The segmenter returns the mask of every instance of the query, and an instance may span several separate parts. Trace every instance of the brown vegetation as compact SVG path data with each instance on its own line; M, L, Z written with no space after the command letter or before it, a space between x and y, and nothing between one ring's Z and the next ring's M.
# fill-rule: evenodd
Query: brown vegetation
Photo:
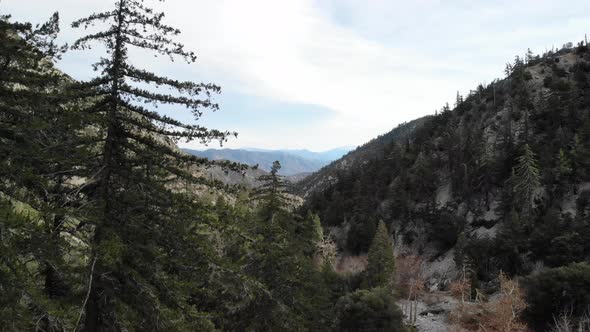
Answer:
M415 323L417 316L417 301L419 297L424 291L425 279L424 281L423 266L424 260L421 256L411 255L406 256L401 256L396 259L397 268L396 273L396 278L401 297L407 299L403 308L402 308L407 317L410 322Z
M335 271L340 274L356 274L361 272L365 270L367 266L368 260L367 255L359 255L357 256L342 256L336 261Z
M502 273L499 274L500 287L500 293L493 300L484 303L468 302L462 302L450 316L451 320L457 327L471 331L490 332L505 332L530 331L521 318L521 315L527 307L524 292L516 280L509 278ZM458 291L464 291L464 287L465 283L456 283Z

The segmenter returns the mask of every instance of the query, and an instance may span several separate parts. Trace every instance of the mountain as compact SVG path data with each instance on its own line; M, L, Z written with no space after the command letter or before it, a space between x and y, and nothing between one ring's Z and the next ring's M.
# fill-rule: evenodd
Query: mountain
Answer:
M507 66L507 77L487 85L479 85L465 97L458 95L454 108L446 106L438 113L402 125L351 152L300 182L297 189L306 199L306 208L319 213L322 223L345 253L354 254L366 252L380 220L384 221L394 236L397 251L400 256L420 256L426 263L427 287L438 287L457 274L461 266L467 266L481 283L492 282L502 270L506 274L526 276L544 267L559 268L590 259L590 176L590 51L586 45L535 56L530 55Z
M252 166L259 165L259 168L265 171L270 171L273 162L277 160L280 161L282 168L280 174L287 176L296 176L301 179L301 174L311 173L316 171L331 161L340 157L345 153L346 147L323 152L313 152L306 150L274 150L252 149L218 149L198 150L184 149L185 152L212 160L227 160L242 163Z
M252 148L244 148L244 150L252 151L267 152L281 152L290 154L298 156L305 159L314 160L318 160L330 162L336 160L340 158L350 151L354 149L354 147L348 146L346 147L341 147L325 151L318 152L312 151L305 149L292 149L272 150Z
M337 182L338 176L344 172L348 171L357 161L365 162L369 160L383 158L383 152L385 147L393 142L402 142L408 135L411 132L422 125L429 117L425 117L401 124L391 131L385 134L381 135L365 144L345 154L339 159L335 160L314 173L309 175L297 183L296 192L303 197L308 197L311 193L323 190Z

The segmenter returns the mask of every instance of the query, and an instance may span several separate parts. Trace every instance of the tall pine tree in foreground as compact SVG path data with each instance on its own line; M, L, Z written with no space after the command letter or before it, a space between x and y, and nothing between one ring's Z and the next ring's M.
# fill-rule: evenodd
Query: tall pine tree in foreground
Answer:
M188 300L190 294L197 292L200 285L217 266L214 249L204 234L197 233L198 229L206 228L206 218L200 218L198 207L190 196L173 190L181 181L196 182L202 181L187 173L186 165L208 161L183 155L173 146L178 140L223 141L231 134L181 122L153 111L148 107L165 104L188 109L198 119L206 109L215 110L219 107L211 101L211 95L221 90L214 84L183 82L155 74L132 64L129 55L132 48L155 53L159 56L182 59L189 63L196 61L196 56L171 39L180 31L163 23L164 14L155 12L139 0L118 0L112 11L93 14L74 22L73 27L89 27L97 25L106 28L81 38L73 44L73 49L84 50L96 42L104 45L107 53L93 66L100 75L74 88L78 102L87 106L84 112L93 118L97 142L93 147L98 157L91 161L87 176L88 218L81 223L93 233L89 240L90 255L88 260L89 280L80 320L86 331L121 331L131 328L148 331L167 330L209 330L213 325ZM154 92L157 86L170 93Z

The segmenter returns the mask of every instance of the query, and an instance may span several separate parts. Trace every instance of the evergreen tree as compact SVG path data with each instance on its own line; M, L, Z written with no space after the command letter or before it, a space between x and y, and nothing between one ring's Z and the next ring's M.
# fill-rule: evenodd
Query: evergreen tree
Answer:
M514 189L517 195L517 198L522 205L522 213L529 218L531 215L536 191L540 186L539 168L536 160L536 156L528 144L525 144L523 154L517 159L518 163L515 169Z
M38 315L37 327L46 330L70 328L64 317L57 317L61 309L69 306L72 299L74 284L70 277L77 265L66 262L64 255L72 250L72 242L67 239L80 200L79 186L71 180L83 173L78 167L86 154L79 131L84 125L71 105L67 105L64 96L68 79L52 66L52 61L59 58L65 49L55 43L59 28L59 17L56 12L46 23L34 26L29 23L12 22L9 16L0 16L0 179L0 194L6 202L4 209L6 216L0 216L0 228L4 231L6 238L3 249L6 259L1 263L16 283L11 284L2 282L4 287L12 287L15 293L21 295L20 301L32 310L29 314ZM12 203L26 206L27 216L21 216L15 211L5 211L14 208ZM15 218L21 218L21 223L10 222ZM36 281L36 276L41 277L41 282ZM26 242L11 241L17 239ZM28 261L28 265L21 262Z
M286 191L290 185L284 178L278 174L281 166L279 161L274 161L270 173L261 176L257 179L262 183L259 187L255 189L252 196L254 200L262 203L262 212L267 220L272 222L274 215L281 210L287 209L292 200L287 196Z
M384 222L380 221L369 250L368 255L367 278L368 287L392 287L393 285L395 269L395 259L393 251L393 244L391 240L386 226Z
M185 171L188 164L206 164L206 160L181 154L174 145L178 140L225 141L230 133L181 122L148 109L149 105L169 105L187 108L198 119L205 109L217 110L218 106L210 98L221 89L213 84L185 82L157 75L133 65L129 56L132 47L171 58L178 57L192 64L197 57L172 39L179 31L163 23L164 14L155 12L140 0L118 0L113 10L94 14L75 21L72 26L88 28L98 23L107 28L78 39L73 45L74 49L85 50L95 43L104 44L107 54L93 66L100 75L75 87L75 101L86 106L83 112L94 118L94 149L99 155L87 163L87 184L84 190L88 198L88 217L84 220L85 230L93 232L88 245L91 251L88 261L89 278L88 295L84 303L84 328L88 331L117 331L132 328L146 330L208 330L213 325L197 311L198 305L188 303L188 294L198 293L198 281L207 280L211 272L220 273L219 263L207 236L194 231L204 227L207 219L199 216L202 212L190 196L172 189L180 182L204 182ZM153 88L161 86L171 93L154 92Z
M324 281L324 275L313 266L312 257L316 250L317 241L323 237L319 220L316 215L309 213L304 219L289 209L290 200L283 191L286 185L283 179L277 174L281 165L276 161L270 174L262 176L263 183L260 188L253 193L253 198L259 203L257 209L247 222L254 225L246 227L253 230L252 236L254 240L245 247L243 256L239 259L245 263L244 271L255 280L265 287L265 292L249 304L245 310L234 317L229 325L230 330L265 331L299 331L303 330L324 331L329 327L332 321L332 295Z

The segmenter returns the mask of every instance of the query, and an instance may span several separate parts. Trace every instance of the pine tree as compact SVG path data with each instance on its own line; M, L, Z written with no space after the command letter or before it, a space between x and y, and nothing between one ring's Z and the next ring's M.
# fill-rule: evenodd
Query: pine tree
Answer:
M524 216L531 217L536 190L540 187L540 180L539 169L536 158L534 153L528 144L524 144L524 153L517 159L518 163L514 172L515 179L514 184L514 189L517 195L517 198L522 205L522 211Z
M287 209L292 201L288 196L286 192L290 185L288 181L286 181L284 177L279 175L278 173L281 168L280 161L274 161L271 170L269 174L262 175L257 179L262 183L259 187L255 189L251 197L262 204L262 212L266 220L272 222L275 214L280 211Z
M369 250L368 255L367 278L367 283L369 287L392 287L393 285L395 269L395 259L393 251L393 244L391 240L386 226L384 222L380 221Z
M84 329L88 331L124 330L131 327L143 330L207 330L213 326L186 300L190 293L199 293L194 278L206 279L211 271L219 272L219 263L214 263L215 253L206 237L195 232L207 218L199 218L199 208L190 196L172 189L179 182L204 182L185 171L189 164L208 164L206 160L181 154L174 145L178 140L223 141L232 133L208 129L198 125L186 124L151 110L147 106L167 105L185 107L198 119L206 109L215 110L219 108L211 99L212 94L221 92L215 84L183 82L155 74L132 65L129 54L133 48L192 63L197 57L172 39L180 31L163 23L164 14L155 12L140 0L119 0L112 11L93 14L73 22L73 27L89 28L98 23L107 28L78 39L73 45L74 49L85 50L95 43L105 44L107 54L93 66L100 75L72 89L78 103L87 107L82 111L94 120L97 157L88 162L85 192L88 198L88 217L84 222L86 231L93 231L89 243L91 253L88 262L89 277L88 294L83 304ZM154 92L160 85L171 93Z
M0 192L7 201L25 205L30 216L22 218L24 223L11 223L9 218L0 218L0 227L8 234L27 242L28 246L12 248L7 244L19 242L7 240L4 249L12 254L3 263L18 282L12 285L15 291L19 290L22 296L20 300L39 316L37 327L46 330L66 329L67 322L57 317L56 308L67 306L72 297L73 280L67 280L75 267L65 262L65 254L72 249L72 243L63 235L69 231L79 201L78 186L71 180L82 173L78 168L80 159L85 153L84 148L79 148L83 140L77 132L84 126L80 118L64 98L64 91L69 79L53 67L52 61L59 58L66 48L55 43L59 28L59 16L55 13L46 23L34 26L29 23L11 22L9 16L0 17L0 179ZM24 260L30 260L31 271L19 264ZM34 276L39 276L43 282L37 282Z

